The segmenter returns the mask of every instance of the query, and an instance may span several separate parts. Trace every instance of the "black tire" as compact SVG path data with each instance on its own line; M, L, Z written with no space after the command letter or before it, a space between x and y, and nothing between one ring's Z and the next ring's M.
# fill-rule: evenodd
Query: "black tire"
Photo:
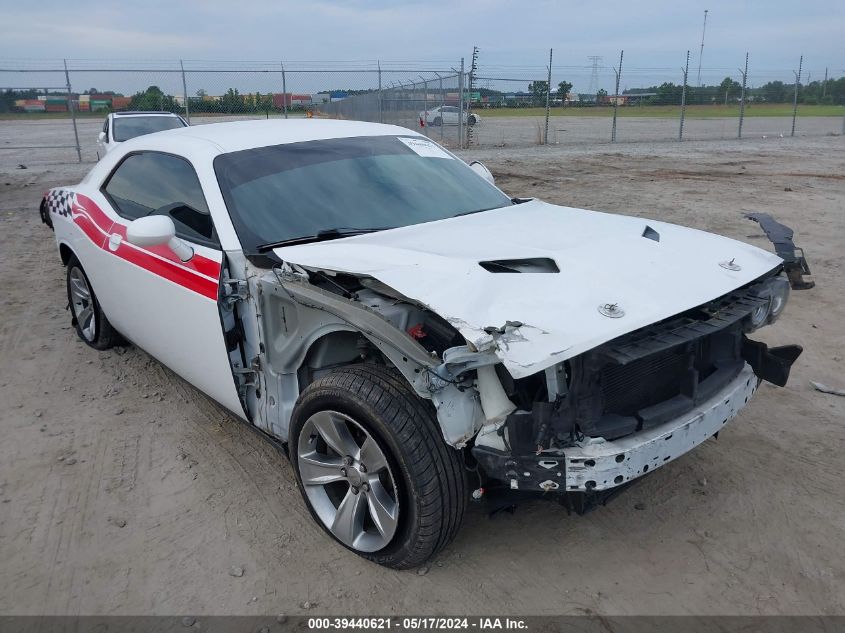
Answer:
M314 519L333 538L352 551L375 563L397 569L407 569L421 565L449 543L460 529L468 499L468 486L461 453L445 443L432 407L417 395L397 371L373 363L337 369L311 383L299 397L292 415L289 439L290 455L302 496ZM326 526L316 513L307 496L300 471L298 446L305 424L312 416L321 411L337 412L350 417L376 440L395 476L397 486L398 526L392 540L383 548L373 552L360 551L343 543Z
M442 119L439 115L438 117L435 117L433 121L433 125L436 127L438 127L442 125Z
M71 256L68 262L66 280L68 304L72 317L72 323L80 339L92 348L102 351L125 342L119 333L113 328L103 311L97 299L87 275L76 256ZM88 328L84 328L89 322L81 323L78 318L79 306L75 301L72 290L74 279L79 280L80 276L87 286L90 298L90 305L93 316L93 320Z
M42 221L45 224L51 229L53 229L53 225L49 210L47 206L46 200L42 200L39 210L39 214Z

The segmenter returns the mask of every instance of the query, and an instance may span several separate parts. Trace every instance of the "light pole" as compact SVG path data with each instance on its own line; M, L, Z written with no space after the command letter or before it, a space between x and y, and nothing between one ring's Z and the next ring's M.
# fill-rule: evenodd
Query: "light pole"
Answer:
M738 132L738 138L742 139L742 130L744 117L745 101L747 82L747 76L749 55L747 51L745 61L745 69L738 69L742 77L742 90L740 100L740 108Z
M701 43L700 48L698 71L697 85L701 88L701 72L703 52L704 45L705 39L708 10L705 8Z

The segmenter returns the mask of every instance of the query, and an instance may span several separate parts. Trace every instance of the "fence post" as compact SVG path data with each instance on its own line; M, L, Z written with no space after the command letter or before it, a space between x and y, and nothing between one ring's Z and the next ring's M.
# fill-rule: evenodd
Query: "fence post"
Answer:
M442 144L443 140L444 132L442 122L442 109L445 104L445 98L443 86L443 78L439 73L435 72L439 80L439 87L440 97L441 105L440 103L441 111L440 109L441 114L440 137Z
M378 67L378 92L379 114L379 122L383 124L383 106L382 83L382 74L380 66L380 61L381 60L377 61Z
M426 136L429 136L427 121L428 115L428 102L427 81L421 74L420 77L424 83L424 117L423 122L424 126L423 129Z
M687 52L685 68L682 69L684 78L681 100L680 127L679 125L679 141L683 141L683 135L685 115L686 99L686 94L688 78L689 54L690 56L689 49Z
M464 59L462 56L461 60L459 80L459 110L458 125L459 123L458 138L459 148L463 150L464 124L463 120L464 110Z
M67 95L67 101L68 109L71 115L75 139L75 147L77 154L79 163L82 163L81 155L75 110L73 105L71 84L66 59L64 59L64 70L66 79Z
M611 139L612 143L616 143L617 119L619 96L619 90L623 59L624 53L624 49L620 53L620 61L618 69L614 69L616 77L614 97L614 105L612 125L612 137Z
M803 62L803 55L801 55L799 61L799 68L797 74L793 71L795 75L795 81L793 105L791 136L794 137L795 133L796 119L797 114L798 94L800 81Z
M545 124L543 142L544 146L548 144L548 132L549 126L550 104L551 84L552 62L553 49L550 48L548 71L546 100L545 109Z
M180 58L180 64L183 87L184 104L187 122L190 126L190 118L189 101L186 84L186 77L183 62Z
M287 99L286 80L286 76L283 62L281 62L281 67L283 90L283 114L285 119L288 119Z
M738 130L738 138L742 139L742 130L744 117L745 97L747 82L747 72L749 55L747 51L746 55L744 71L740 69L742 76L742 87L740 103L739 123Z

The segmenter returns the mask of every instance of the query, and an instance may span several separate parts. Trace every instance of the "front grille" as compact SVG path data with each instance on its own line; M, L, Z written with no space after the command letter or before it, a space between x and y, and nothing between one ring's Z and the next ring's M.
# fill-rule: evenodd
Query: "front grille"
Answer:
M622 415L634 415L638 410L667 400L679 394L689 361L689 355L684 346L662 351L633 361L623 365L613 364L605 366L600 373L601 392L604 400L604 412Z

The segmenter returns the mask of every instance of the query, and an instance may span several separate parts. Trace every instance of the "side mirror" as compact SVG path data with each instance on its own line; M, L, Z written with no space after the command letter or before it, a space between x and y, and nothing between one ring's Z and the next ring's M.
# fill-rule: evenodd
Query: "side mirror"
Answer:
M106 133L103 131L101 131L98 135L98 141L102 143L105 143L106 141Z
M166 245L184 262L189 261L193 256L194 252L192 248L175 236L175 225L170 217L159 215L142 217L130 222L126 230L126 240L133 245L144 247Z
M471 169L481 176L491 184L495 184L494 177L490 170L480 161L474 161L469 164Z

